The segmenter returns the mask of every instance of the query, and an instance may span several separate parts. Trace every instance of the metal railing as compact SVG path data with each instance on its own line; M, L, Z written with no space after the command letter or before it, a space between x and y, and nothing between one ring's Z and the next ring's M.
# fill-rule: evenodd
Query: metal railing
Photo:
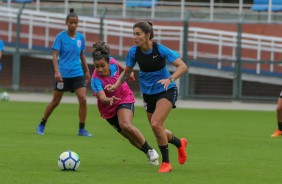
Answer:
M193 50L189 50L189 55L195 60L202 58L213 58L219 61L216 68L221 69L223 63L219 62L223 60L236 61L237 33L238 32L226 31L220 31L212 29L206 29L194 27L190 27L189 32L189 40L193 45ZM282 38L278 37L259 35L254 34L242 33L242 46L241 44L242 50L248 51L248 53L243 54L241 58L242 60L255 61L267 60L272 61L279 61L281 58L275 58L276 54L281 54L282 50ZM198 48L199 44L211 45L217 48L216 52L211 52L207 49L201 48L203 49ZM260 64L258 61L256 64L256 74L261 74L261 69ZM269 72L274 72L274 66L272 62L269 68ZM262 53L268 53L269 57L262 57ZM224 52L224 50L229 48L231 52ZM232 67L234 67L234 63L232 63ZM247 54L251 52L253 54Z

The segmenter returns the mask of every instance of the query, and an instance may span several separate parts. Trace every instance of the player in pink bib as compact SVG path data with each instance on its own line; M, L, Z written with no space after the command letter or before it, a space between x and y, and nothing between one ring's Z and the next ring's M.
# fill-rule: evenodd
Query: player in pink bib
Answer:
M102 72L104 71L98 72L96 65L94 71L92 75L91 86L94 92L95 97L102 90L107 98L103 103L103 99L98 99L98 108L102 117L106 119L108 119L114 117L117 113L117 108L122 104L132 104L136 101L135 100L133 93L129 87L127 83L124 83L119 89L114 92L116 93L110 93L108 92L103 90L103 86L104 87L109 84L113 84L118 79L120 71L119 70L119 65L117 61L113 58L109 58L109 67L105 73ZM97 67L102 70L103 70L103 67ZM107 100L108 100L109 103L107 103Z
M109 84L114 84L118 80L120 72L120 68L123 69L125 68L113 58L109 58L109 49L105 42L98 42L95 44L93 44L92 51L93 60L94 60L95 69L92 75L91 82L91 87L97 99L98 108L100 113L103 118L107 120L110 124L114 128L123 136L128 139L131 144L146 154L149 159L149 162L153 165L158 165L158 158L159 156L155 150L151 147L149 145L144 137L140 131L132 124L132 120L134 112L134 105L135 99L133 93L129 87L127 83L123 83L120 87L116 89L114 93L108 93L104 88Z

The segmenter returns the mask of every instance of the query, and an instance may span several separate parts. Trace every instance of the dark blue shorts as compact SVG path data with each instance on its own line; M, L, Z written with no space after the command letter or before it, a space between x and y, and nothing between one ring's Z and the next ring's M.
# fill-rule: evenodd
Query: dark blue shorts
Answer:
M55 90L64 92L67 91L73 92L77 89L84 87L86 87L85 79L84 76L77 76L79 77L67 78L63 78L63 82L59 82L55 81L54 84L54 88Z
M174 109L175 107L176 109L175 102L177 101L178 93L177 88L175 85L174 87L160 93L151 95L143 94L144 106L144 108L147 112L152 113L155 111L157 101L163 98L167 99L168 100L172 103Z

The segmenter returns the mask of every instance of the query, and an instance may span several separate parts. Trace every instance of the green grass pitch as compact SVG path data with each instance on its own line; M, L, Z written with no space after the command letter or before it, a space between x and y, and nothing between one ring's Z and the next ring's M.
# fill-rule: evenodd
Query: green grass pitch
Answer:
M35 130L47 103L17 102L0 102L0 184L7 184L47 184L70 183L121 184L142 184L147 183L160 184L164 183L183 184L252 184L281 183L282 177L281 168L282 138L270 138L271 134L276 127L275 112L259 111L190 109L180 109L172 110L166 122L166 127L172 131L179 137L186 137L189 142L187 151L189 158L185 165L179 165L177 161L177 149L170 144L170 158L173 168L171 173L161 174L157 173L158 167L149 165L145 154L133 147L99 116L96 105L88 105L87 130L95 134L93 138L77 136L78 124L78 118L77 114L78 104L60 104L48 121L44 136L36 135ZM65 150L72 150L78 153L81 159L81 164L77 171L60 171L57 165L57 157ZM151 145L160 153L153 135L146 118L145 111L140 107L136 107L134 123L141 131Z

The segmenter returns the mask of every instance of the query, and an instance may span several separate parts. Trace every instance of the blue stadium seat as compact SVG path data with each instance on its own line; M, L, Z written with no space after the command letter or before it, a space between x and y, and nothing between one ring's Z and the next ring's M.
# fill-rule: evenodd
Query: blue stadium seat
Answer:
M254 3L252 7L252 10L257 11L268 11L268 7L269 1L267 0L254 0ZM282 11L282 0L272 0L272 11Z
M272 11L282 11L282 0L272 0Z
M267 11L268 9L268 0L254 0L254 3L252 7L252 10L257 11Z
M153 6L156 6L157 5L157 1L159 0L155 0L153 5L152 0L127 0L126 5L128 7L145 7L149 8Z
M126 6L129 7L138 7L139 3L140 3L139 0L129 0L126 2Z

